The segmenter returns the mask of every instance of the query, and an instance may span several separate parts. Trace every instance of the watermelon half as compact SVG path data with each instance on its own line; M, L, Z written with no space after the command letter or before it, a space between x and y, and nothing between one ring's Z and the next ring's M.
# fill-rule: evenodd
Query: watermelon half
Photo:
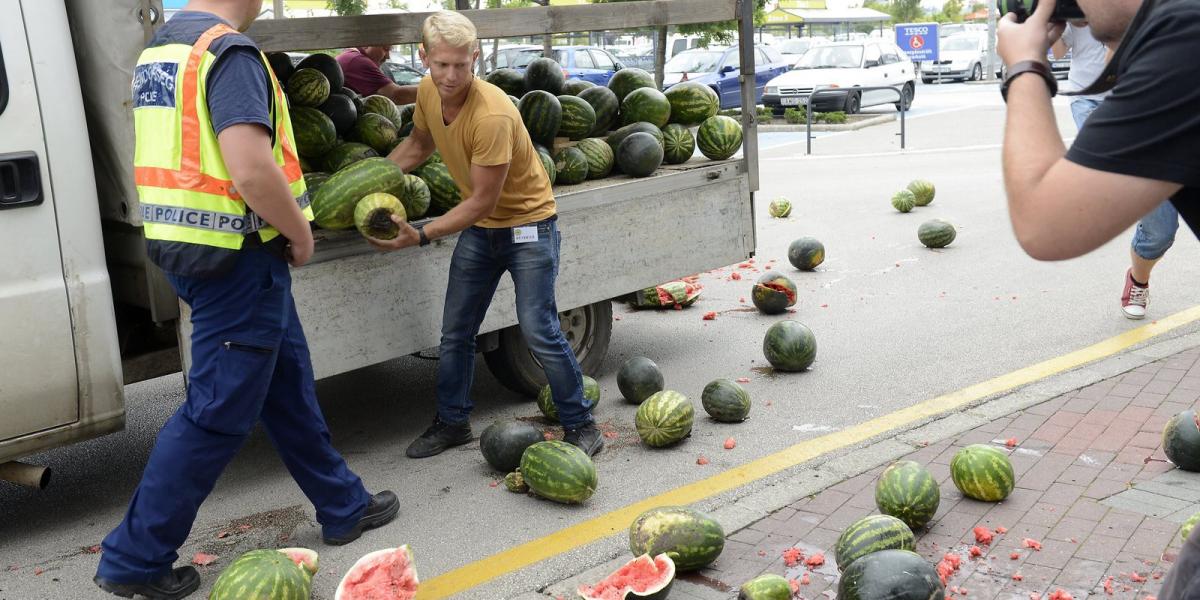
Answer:
M335 593L334 600L368 600L378 598L387 598L391 600L411 600L415 598L419 582L418 575L414 565L411 551L406 544L397 548L390 548L369 553L358 560L347 573L340 583Z
M666 600L674 580L676 570L673 560L665 553L652 557L648 554L644 554L630 561L601 581L593 585L581 585L577 590L579 597L583 600Z

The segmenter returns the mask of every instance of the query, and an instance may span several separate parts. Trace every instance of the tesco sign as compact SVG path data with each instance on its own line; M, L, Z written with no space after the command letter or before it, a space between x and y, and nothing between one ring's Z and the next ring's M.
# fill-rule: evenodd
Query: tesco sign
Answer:
M897 45L915 62L938 60L939 37L937 23L920 23L918 24L899 24L895 26L896 38Z

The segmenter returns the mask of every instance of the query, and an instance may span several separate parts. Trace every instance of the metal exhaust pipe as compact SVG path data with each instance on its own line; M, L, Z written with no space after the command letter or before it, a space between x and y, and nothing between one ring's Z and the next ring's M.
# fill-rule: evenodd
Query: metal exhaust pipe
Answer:
M45 489L50 481L51 469L43 466L32 465L15 461L4 463L0 463L0 480L7 481L26 487L39 490Z

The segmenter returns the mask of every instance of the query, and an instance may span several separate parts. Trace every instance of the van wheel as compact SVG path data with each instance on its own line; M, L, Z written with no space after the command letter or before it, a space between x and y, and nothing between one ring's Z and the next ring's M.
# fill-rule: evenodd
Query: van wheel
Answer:
M606 354L611 337L613 319L611 302L607 300L560 313L560 326L585 375L595 375ZM484 359L490 371L506 388L530 398L535 398L547 381L542 366L530 350L518 325L499 331L499 347L495 350L484 353Z

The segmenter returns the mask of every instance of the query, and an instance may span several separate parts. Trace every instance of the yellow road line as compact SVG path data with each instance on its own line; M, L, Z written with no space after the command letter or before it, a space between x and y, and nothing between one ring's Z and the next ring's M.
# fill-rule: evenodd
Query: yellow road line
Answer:
M691 504L728 491L811 460L823 454L844 448L922 420L942 414L983 398L1009 390L1114 354L1169 331L1200 319L1200 306L1196 306L1089 346L914 405L833 433L802 442L782 450L712 476L656 495L465 565L422 583L418 599L425 600L448 597L533 564L625 530L641 512L658 506Z

